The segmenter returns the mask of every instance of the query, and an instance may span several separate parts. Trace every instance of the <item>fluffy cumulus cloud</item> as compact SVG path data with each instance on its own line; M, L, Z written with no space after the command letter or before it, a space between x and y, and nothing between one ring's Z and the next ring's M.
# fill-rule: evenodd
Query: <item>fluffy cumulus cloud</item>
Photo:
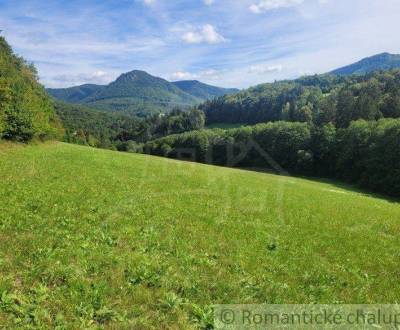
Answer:
M227 41L224 37L216 31L215 27L210 24L207 24L200 27L190 30L183 34L182 39L185 43L194 44L204 43L211 44L216 44L221 43Z
M305 1L303 0L261 0L257 3L252 4L249 8L253 13L259 14L272 10L283 8L288 8L296 6L301 4Z

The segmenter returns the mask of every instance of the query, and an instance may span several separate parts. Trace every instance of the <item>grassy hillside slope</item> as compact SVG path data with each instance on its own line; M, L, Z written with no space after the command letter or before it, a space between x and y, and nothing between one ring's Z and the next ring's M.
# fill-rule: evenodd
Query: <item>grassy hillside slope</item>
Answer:
M29 324L37 328L116 328L145 329L205 327L213 321L209 306L215 303L337 303L395 303L400 293L399 284L400 204L370 196L331 184L274 175L182 162L143 155L132 155L59 143L36 146L0 145L0 309L0 328L9 328Z

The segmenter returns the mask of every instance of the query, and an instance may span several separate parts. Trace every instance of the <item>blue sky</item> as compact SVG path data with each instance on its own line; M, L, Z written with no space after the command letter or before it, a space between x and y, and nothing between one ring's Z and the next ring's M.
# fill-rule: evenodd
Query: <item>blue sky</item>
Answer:
M169 80L196 79L219 86L243 88L260 83L315 73L322 73L373 54L384 52L400 53L399 20L400 0L131 0L121 1L71 0L67 1L47 0L0 0L0 28L15 51L37 66L42 83L49 87L62 87L88 83L108 84L122 73L135 69L140 69Z

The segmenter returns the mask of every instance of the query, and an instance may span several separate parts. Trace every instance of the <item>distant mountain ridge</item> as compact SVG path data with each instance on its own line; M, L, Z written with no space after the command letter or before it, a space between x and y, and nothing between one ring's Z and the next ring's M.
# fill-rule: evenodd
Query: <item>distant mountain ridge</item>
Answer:
M206 100L221 96L238 92L240 90L233 88L223 88L205 84L199 81L195 80L188 80L184 81L177 81L172 83L182 90L189 94L201 99Z
M222 88L209 85L196 81L186 81L170 82L164 79L153 76L144 71L134 70L133 71L122 74L113 82L107 85L84 84L84 85L60 89L47 89L48 93L58 100L70 103L78 103L101 109L118 111L131 114L140 115L145 115L159 111L167 111L175 106L184 107L192 106L216 97L237 92L239 90Z
M336 69L330 72L332 74L343 75L360 74L364 74L380 70L389 70L391 69L400 68L400 55L396 54L391 54L386 52L369 57L363 59L357 62L341 68Z
M104 86L92 84L86 84L82 85L68 88L58 89L47 89L47 92L55 98L60 100L65 101L72 103L79 103L83 101L90 96L102 89Z

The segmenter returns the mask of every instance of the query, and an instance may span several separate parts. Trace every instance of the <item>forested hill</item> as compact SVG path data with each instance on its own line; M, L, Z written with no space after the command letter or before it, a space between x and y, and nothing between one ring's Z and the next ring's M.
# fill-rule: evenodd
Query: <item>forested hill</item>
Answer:
M239 92L239 90L234 88L223 88L205 84L199 81L195 80L189 80L185 81L177 81L172 83L182 90L191 95L197 98L204 100L213 99L213 98L234 93Z
M202 129L205 121L203 112L193 109L186 111L175 109L166 114L162 115L158 114L144 118L139 118L108 111L95 110L80 104L70 104L59 101L55 103L56 112L63 124L65 132L63 139L66 142L88 145L101 148L117 149L121 151L136 151L140 150L140 143L168 135L180 133L188 131Z
M153 76L143 71L135 70L130 72L123 74L115 81L105 86L88 84L64 89L48 89L48 92L55 98L62 101L72 103L79 103L100 109L117 111L128 114L143 116L159 112L165 112L175 107L189 107L200 103L208 99L223 95L229 93L235 92L237 90L226 89L191 81L179 82L171 83L164 79Z
M104 88L104 86L92 84L85 84L83 85L61 89L47 89L48 93L58 100L71 103L84 103L87 98L100 91Z
M245 90L233 95L224 96L204 103L199 108L205 112L207 124L220 123L233 123L254 124L264 122L281 120L313 123L320 125L332 123L338 127L347 127L351 121L359 119L374 120L385 117L390 118L400 117L400 69L383 72L376 72L365 75L340 76L327 74L304 77L296 80L264 84Z
M364 74L380 70L389 70L397 68L400 68L400 55L387 53L384 53L363 59L355 63L332 71L332 74L344 75L359 74Z
M15 55L11 48L3 37L0 37L0 138L19 141L28 141L34 138L44 139L58 134L58 124L51 99L47 95L44 88L39 84L36 70L33 65L28 64L21 58Z

